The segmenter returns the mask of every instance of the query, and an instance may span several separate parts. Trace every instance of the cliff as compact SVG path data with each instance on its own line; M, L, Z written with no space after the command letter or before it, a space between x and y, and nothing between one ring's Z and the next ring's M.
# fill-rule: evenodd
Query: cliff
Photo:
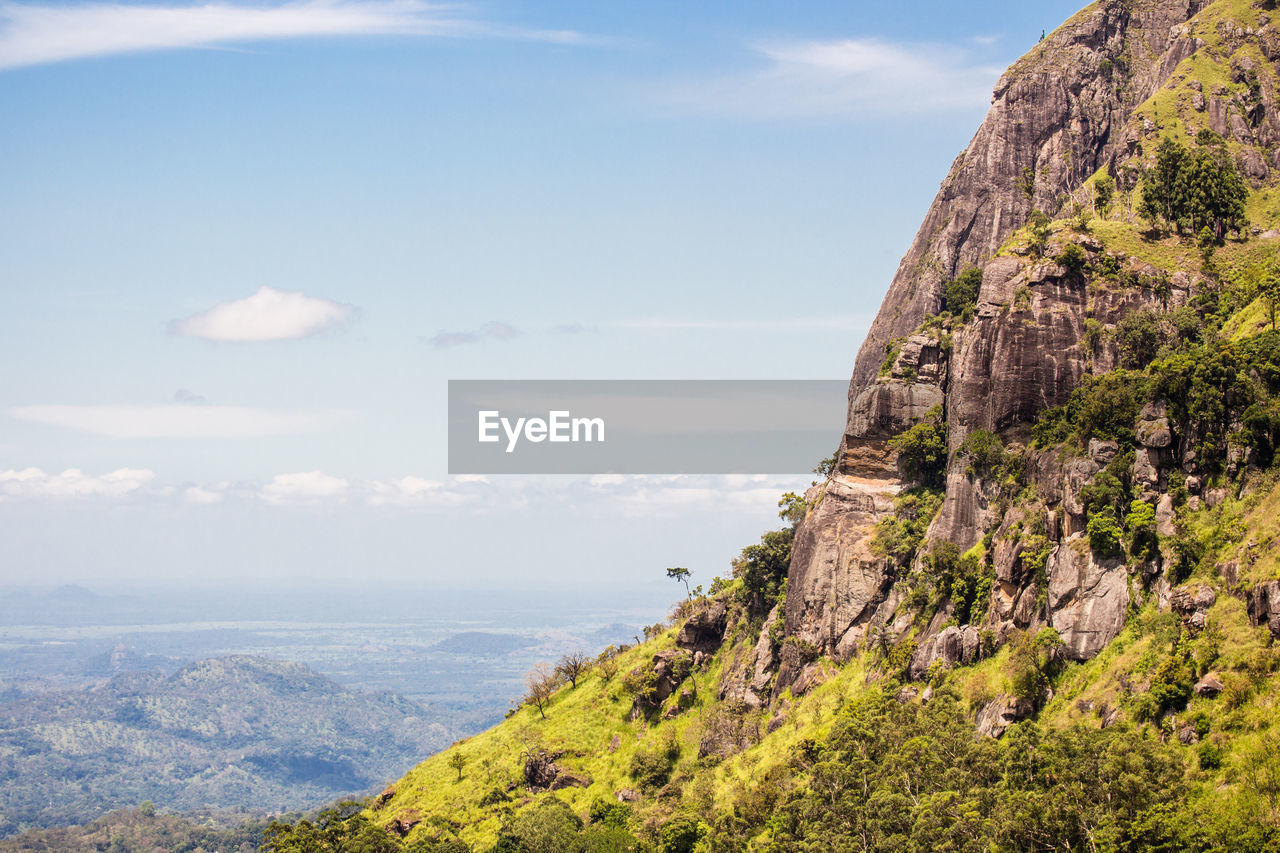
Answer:
M963 553L991 534L999 542L1032 513L1022 509L1007 519L992 483L974 474L962 444L975 429L996 434L1004 446L1027 455L1028 486L1039 495L1037 523L1051 533L1046 578L1018 571L1019 538L993 554L996 585L992 613L974 628L993 631L998 642L1011 630L1050 625L1065 637L1072 657L1090 658L1120 631L1129 602L1129 565L1101 565L1075 554L1087 520L1079 493L1110 460L1105 449L1078 459L1071 453L1027 451L1031 427L1046 409L1063 405L1088 376L1104 374L1118 365L1116 333L1124 318L1149 312L1168 317L1207 289L1218 288L1191 249L1141 237L1147 229L1135 212L1140 199L1139 179L1153 163L1160 139L1171 136L1193 147L1202 129L1219 135L1258 198L1273 184L1280 124L1275 93L1280 40L1261 6L1223 2L1138 3L1114 1L1092 4L1044 40L1000 78L988 116L965 152L958 156L897 272L854 367L847 423L833 477L808 496L815 507L799 532L788 581L786 632L846 659L876 633L913 637L930 648L947 615L921 628L889 561L874 546L878 525L893 514L894 500L903 487L891 439L937 410L945 425L949 455L942 505L915 560L918 571L936 542L951 542ZM1129 470L1169 527L1168 474L1203 480L1205 467L1185 458L1198 436L1174 432L1141 442ZM946 315L944 285L970 266L982 269L976 309L965 323ZM1061 220L1048 228L1048 245L1031 252L1023 226L1033 210L1080 222L1078 229ZM1239 265L1273 250L1272 233L1250 246L1232 243L1218 253ZM1099 217L1092 182L1103 173L1114 177L1120 200ZM1169 583L1158 556L1138 586L1167 597ZM774 691L794 684L803 667L783 659ZM1069 268L1056 260L1069 243L1080 248L1080 265ZM1254 233L1271 227L1265 215Z

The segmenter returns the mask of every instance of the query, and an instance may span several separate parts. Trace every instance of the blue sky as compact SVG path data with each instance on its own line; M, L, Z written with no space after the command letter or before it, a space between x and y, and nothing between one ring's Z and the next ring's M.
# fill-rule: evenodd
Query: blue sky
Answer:
M679 561L708 578L770 522L779 480L524 478L476 482L446 476L443 402L448 378L844 378L887 284L948 166L979 124L1000 71L1077 8L1073 3L488 3L439 7L413 0L190 4L0 4L0 358L0 559L11 582L272 579L282 581L368 572L430 584L462 567L478 583L535 576L620 583Z

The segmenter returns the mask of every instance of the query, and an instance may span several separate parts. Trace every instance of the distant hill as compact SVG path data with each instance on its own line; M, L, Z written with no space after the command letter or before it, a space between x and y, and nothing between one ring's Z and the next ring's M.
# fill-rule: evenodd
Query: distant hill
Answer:
M57 826L91 820L119 806L147 802L178 809L225 809L280 811L309 807L345 794L363 792L398 774L454 739L447 728L430 720L423 707L391 693L368 694L350 690L299 664L246 655L198 661L171 675L124 672L96 689L0 693L0 837L31 827Z
M518 635L471 631L456 634L431 646L431 650L453 654L486 657L497 657L537 644L533 638Z

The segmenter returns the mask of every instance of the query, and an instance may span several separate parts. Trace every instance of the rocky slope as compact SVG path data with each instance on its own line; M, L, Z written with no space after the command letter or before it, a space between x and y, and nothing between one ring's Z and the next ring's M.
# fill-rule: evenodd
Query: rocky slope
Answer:
M1119 250L1107 241L1116 232L1109 223L1089 235L1058 229L1047 251L1035 255L1006 243L1035 208L1063 217L1089 193L1086 181L1104 166L1125 190L1151 164L1160 135L1170 133L1191 142L1202 127L1222 134L1255 191L1269 187L1277 158L1276 60L1280 41L1262 4L1216 2L1133 3L1117 0L1093 4L1047 38L1000 78L988 116L966 151L957 159L895 276L853 371L847 424L834 477L808 497L817 506L799 532L788 584L785 631L842 658L854 652L870 630L901 636L913 627L885 559L871 547L877 523L889 514L901 484L890 440L940 406L951 453L942 508L929 533L929 541L951 541L965 551L1002 523L993 507L991 484L967 474L968 462L958 450L972 430L997 432L1006 442L1026 442L1030 426L1046 408L1063 404L1087 374L1102 374L1117 364L1111 336L1123 318L1146 309L1168 314L1205 285L1196 260ZM1117 634L1130 598L1123 566L1097 566L1068 547L1084 530L1080 491L1106 462L1106 448L1084 460L1043 453L1030 465L1055 546L1048 565L1049 608L1033 606L1046 585L1018 575L1012 548L997 556L997 608L985 627L998 633L1049 623L1067 638L1071 655L1087 659ZM1164 488L1170 470L1195 478L1200 468L1182 457L1195 436L1170 436L1157 430L1137 454L1133 473L1155 493ZM943 284L969 265L983 268L976 313L972 322L925 329L925 320L943 312ZM1088 269L1067 269L1053 259L1068 241L1083 247ZM1102 259L1120 265L1128 285L1120 286L1093 273ZM783 661L774 690L788 688L801 674L795 662ZM928 645L940 628L928 625L918 641ZM1123 211L1115 217L1137 230L1136 217Z

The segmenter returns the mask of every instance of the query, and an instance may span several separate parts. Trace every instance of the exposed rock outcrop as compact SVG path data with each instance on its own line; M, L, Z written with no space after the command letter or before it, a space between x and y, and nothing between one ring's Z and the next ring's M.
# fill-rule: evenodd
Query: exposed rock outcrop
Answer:
M870 623L892 623L897 601L884 562L869 549L874 524L890 512L897 464L887 441L940 406L945 409L953 452L975 428L999 432L1031 422L1042 409L1063 403L1088 369L1111 367L1115 355L1106 341L1087 340L1086 319L1105 326L1142 307L1167 306L1185 299L1190 282L1182 280L1160 289L1126 288L1091 290L1083 276L1054 262L991 256L1034 208L1056 211L1062 198L1102 165L1132 156L1134 143L1123 130L1137 106L1168 81L1178 63L1198 48L1184 24L1205 4L1196 0L1143 5L1106 0L1080 13L1036 47L1000 79L986 120L951 170L898 269L857 360L851 384L848 417L836 469L819 504L798 532L788 585L786 632L839 657L854 651ZM1072 634L1072 655L1092 654L1128 601L1115 572L1098 572L1060 555L1054 619ZM947 473L946 499L930 536L969 549L993 524L990 488L954 463ZM966 266L985 265L975 319L953 339L923 330L921 320L942 308L942 284ZM1035 600L1016 585L1005 590L1009 613L1032 619ZM1153 449L1167 446L1157 412L1142 433ZM1083 512L1066 512L1062 519L1066 536L1081 532ZM784 662L776 685L790 685L798 674ZM1115 67L1125 68L1123 85L1110 77ZM1100 246L1082 237L1082 246L1091 256ZM1083 586L1068 590L1068 575ZM1150 463L1140 474L1158 470Z
M1065 645L1067 656L1077 660L1090 659L1121 632L1129 602L1128 575L1124 563L1118 560L1096 561L1082 535L1070 538L1052 552L1048 561L1048 605L1051 614L1049 624L1058 631Z
M523 772L525 783L530 790L558 790L569 787L585 787L591 784L590 780L561 766L557 761L563 753L550 753L545 750L535 750L526 754Z
M1000 737L1008 727L1032 714L1035 706L1028 700L1002 695L990 701L979 710L976 720L976 726L979 734L990 737Z
M1273 580L1255 586L1248 595L1247 602L1247 609L1249 617L1253 625L1266 625L1274 638L1280 639L1280 581Z
M955 160L912 244L900 264L856 362L852 383L855 394L873 384L889 341L912 334L926 314L939 309L942 283L965 266L983 263L1034 208L1055 211L1061 194L1071 191L1105 162L1115 160L1132 144L1122 131L1133 110L1167 81L1178 63L1198 47L1182 25L1206 4L1200 0L1180 0L1136 6L1121 0L1111 0L1089 7L1055 31L1007 71L994 88L992 109L964 152ZM1127 68L1124 84L1098 69L1104 65Z
M727 605L723 599L714 599L694 612L685 622L677 636L676 643L680 648L693 652L712 653L722 644L727 622Z

